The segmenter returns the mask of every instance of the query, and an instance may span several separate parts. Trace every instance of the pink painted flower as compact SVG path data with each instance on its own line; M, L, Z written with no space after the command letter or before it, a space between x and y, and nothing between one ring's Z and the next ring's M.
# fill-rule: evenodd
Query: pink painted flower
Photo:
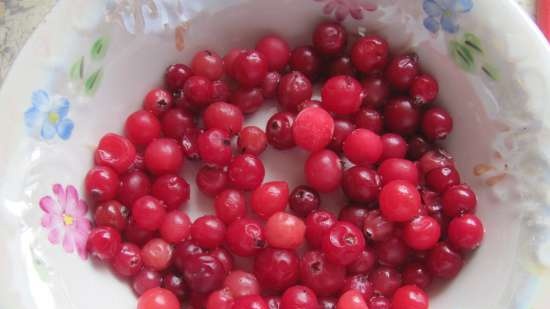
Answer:
M90 221L86 218L87 206L85 202L79 198L78 192L74 186L68 185L65 190L61 184L55 184L52 189L55 197L47 196L42 197L39 202L40 207L44 212L41 222L41 225L48 230L48 239L53 245L61 243L66 252L71 253L76 250L82 259L87 259L86 243L91 227Z
M377 9L377 5L365 0L315 0L313 1L324 2L323 12L327 15L331 15L334 14L335 19L339 21L343 21L348 15L357 20L361 20L363 17L363 11L374 11Z

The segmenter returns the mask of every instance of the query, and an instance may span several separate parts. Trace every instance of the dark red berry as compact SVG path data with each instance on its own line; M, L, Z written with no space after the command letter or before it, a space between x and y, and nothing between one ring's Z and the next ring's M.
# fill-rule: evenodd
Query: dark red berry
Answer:
M262 288L275 291L282 291L291 286L297 283L299 276L299 259L296 253L290 250L280 249L266 248L257 255L254 262L254 272L258 279L262 287Z
M209 293L221 287L224 279L225 274L222 264L214 257L207 254L200 254L194 255L188 257L184 264L184 269L183 276L188 286L194 291L200 293Z
M97 226L105 226L114 228L120 232L125 229L128 221L129 213L129 209L116 200L113 200L102 203L95 209L94 219Z
M381 179L377 172L369 168L358 166L354 166L344 172L342 183L343 190L347 197L354 201L362 203L370 203L377 200L381 187Z
M355 261L361 254L365 247L365 240L360 229L354 225L346 222L337 222L325 235L322 244L322 249L329 261L341 265L347 265Z
M171 108L173 104L173 98L171 94L167 91L163 89L159 88L155 88L147 93L143 101L143 109L151 112L155 115L158 116L162 114Z
M372 210L366 215L363 227L364 229L364 233L367 239L378 242L387 240L393 235L394 229L394 225L395 224L383 217L379 210Z
M213 86L212 81L205 77L196 75L189 78L185 83L184 87L184 91L185 97L194 108L200 109L206 106L212 100L213 92Z
M363 89L363 103L368 107L372 108L377 109L381 107L385 104L389 97L390 93L390 89L389 85L386 80L380 77L376 76L367 77L362 83Z
M116 197L119 187L120 183L118 174L111 168L106 166L96 166L89 170L86 176L85 181L85 186L86 194L95 202L99 203L108 201L113 199Z
M102 227L98 227L93 229L89 235L87 242L87 249L91 254L99 259L104 261L113 259L118 253L121 245L121 237L119 232L115 229L111 227L104 226Z
M368 73L380 71L384 69L388 61L389 53L389 46L385 39L374 35L368 35L357 40L353 46L351 53L351 58L353 63L358 70L364 73Z
M239 149L241 152L258 156L266 149L267 145L267 136L265 132L259 128L255 126L246 126L239 132L237 144Z
M382 132L384 123L381 113L374 109L369 107L363 107L355 115L354 121L356 126L359 128L367 129L376 133L379 134Z
M244 117L240 109L236 106L228 103L222 102L215 102L206 108L203 114L203 121L204 125L208 130L213 128L227 131L232 135L237 134L241 129L244 119Z
M261 53L257 51L248 51L241 54L236 58L232 68L235 80L243 87L254 87L260 85L264 79L268 72L269 66L267 58Z
M313 93L312 85L309 78L299 71L293 71L282 76L277 90L278 100L283 109L294 113L297 109L297 106L304 101L310 99Z
M304 254L300 263L300 277L303 284L311 289L319 296L329 296L341 291L341 290L345 283L345 279L346 271L344 266L339 265L329 262L323 253L319 251L309 251Z
M285 68L290 58L290 48L287 42L282 38L276 35L268 35L261 38L256 45L256 50L257 50L264 55L268 63L270 70L275 71L280 71Z
M320 206L321 200L318 192L314 189L308 186L304 185L300 185L293 190L290 194L289 199L289 203L290 209L299 216L303 217L307 217L311 212L317 210Z
M442 195L442 200L443 212L446 216L451 217L455 217L463 214L470 213L474 212L476 207L477 202L477 198L475 192L467 185L463 184L461 185L455 185L448 188Z
M225 236L228 249L233 253L240 256L254 256L258 254L260 250L266 247L266 242L264 237L263 228L260 222L256 220L248 218L241 218L234 221L229 225Z
M343 52L346 47L347 41L347 33L344 27L342 27L339 23L333 22L324 22L317 25L313 33L312 41L315 48L320 54L330 56L339 54Z
M322 210L318 210L309 214L306 219L306 238L310 246L314 248L320 248L324 236L332 227L337 221L336 217L332 213Z
M197 140L198 151L203 163L220 166L226 166L230 162L232 157L231 140L230 134L226 131L221 129L211 128L200 134Z
M381 160L385 160L391 158L405 158L406 155L409 148L408 144L404 138L397 134L391 133L386 133L381 136L382 143L383 145L383 149L382 153Z
M228 179L227 172L223 169L219 167L206 165L199 169L196 175L196 183L200 191L205 194L209 196L215 196L226 188L228 183Z
M348 135L356 128L354 123L352 121L345 119L334 119L334 132L329 147L334 151L340 153L342 150L342 146L343 142Z
M138 273L142 269L143 263L139 247L131 243L123 243L120 247L120 249L114 257L112 262L112 266L116 273L124 277L131 277Z
M449 243L456 248L464 250L472 250L477 248L481 244L484 234L484 228L480 219L476 216L472 214L466 214L459 217L453 218L449 224L447 234Z
M264 101L264 99L261 88L247 88L243 87L239 88L232 93L230 97L230 102L240 108L241 112L245 114L250 114L256 112L261 106Z
M395 269L383 266L379 266L379 267L370 272L368 277L370 282L372 282L375 291L387 297L391 297L394 293L402 284L402 277L400 273Z
M385 74L386 78L392 86L396 89L400 91L405 91L409 89L417 76L419 72L418 56L415 54L405 54L396 57L391 60L388 65L386 69Z
M236 189L248 191L253 190L260 186L265 176L265 169L263 163L256 156L249 154L242 154L233 158L229 165L227 174L229 183Z
M263 81L261 85L262 94L264 98L269 99L275 98L277 94L277 90L281 79L281 75L279 72L273 71L267 74Z
M171 64L166 70L164 77L164 82L166 86L169 90L174 91L183 89L186 80L193 75L191 68L184 64Z
M417 76L413 81L409 90L409 95L417 105L422 105L434 101L437 97L439 90L438 82L430 75L426 74L422 74Z
M195 120L192 114L180 108L174 108L167 111L162 117L161 122L162 130L166 136L171 138L178 139L182 138L186 132L196 127Z
M322 106L328 111L343 115L348 115L357 112L361 104L361 96L362 88L359 82L351 76L346 76L342 75L330 78L323 86L321 91L322 101Z
M291 54L289 61L290 68L295 71L298 71L306 75L309 79L314 80L318 77L321 69L321 60L319 56L315 50L310 46L303 46L294 49Z
M188 201L190 197L190 186L185 180L178 176L174 175L167 174L157 178L153 184L151 192L153 196L162 201L163 201L166 206L167 210L171 210L179 208L182 204Z
M294 147L295 143L292 129L294 121L294 115L290 113L286 112L279 112L271 116L267 122L266 127L266 133L268 142L274 147L281 150L288 149Z
M463 260L461 256L456 252L446 243L442 242L435 245L433 249L431 249L426 260L426 264L431 274L437 277L445 279L451 279L455 277L460 271L463 265Z
M399 97L390 100L385 106L384 111L384 117L386 129L392 132L405 136L414 134L418 129L420 118L420 113L414 107L409 99L404 97Z
M422 131L424 135L430 140L437 140L446 138L448 134L452 131L453 126L453 122L452 118L448 112L442 108L438 107L433 107L424 112L422 119Z
M140 198L135 201L132 207L132 217L136 225L140 228L150 231L154 231L158 229L161 225L163 221L166 214L165 205L159 200L152 196L147 195Z

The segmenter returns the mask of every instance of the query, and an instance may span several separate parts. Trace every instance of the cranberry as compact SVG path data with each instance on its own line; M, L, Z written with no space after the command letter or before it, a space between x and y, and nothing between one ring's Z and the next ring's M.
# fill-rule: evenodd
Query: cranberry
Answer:
M194 58L192 59L191 66L192 70L194 74L206 77L212 80L217 80L222 77L224 71L223 62L222 58L215 52L210 50L204 50L195 54Z
M144 245L144 244L154 237L154 232L147 230L138 227L133 218L131 218L124 232L124 239L127 241L140 246Z
M189 216L185 212L178 210L173 210L167 214L164 218L159 230L161 235L164 240L170 243L178 243L182 241L186 240L190 233L191 226L191 222Z
M368 107L375 109L382 107L388 99L390 94L390 89L389 85L386 80L380 77L376 76L367 77L362 83L363 89L363 103Z
M94 216L94 221L97 226L102 226L111 227L119 231L123 231L126 227L128 220L129 215L129 211L127 207L123 205L119 202L115 200L112 200L101 204L96 208Z
M265 174L265 170L262 162L256 156L248 154L242 154L235 157L229 165L228 170L228 178L231 185L235 188L241 190L253 190L260 186L263 180Z
M279 85L277 92L280 105L286 110L292 112L296 111L298 105L304 101L310 99L313 93L312 85L308 77L297 71L293 71L282 76Z
M269 99L275 98L277 94L277 90L281 79L281 75L279 72L273 71L267 74L261 85L262 94L264 98Z
M356 74L355 69L353 65L350 57L346 56L340 56L333 60L332 60L328 66L328 77L332 77L340 75L347 75L352 76Z
M453 126L453 122L452 118L448 112L442 108L438 107L432 107L425 112L422 117L422 131L425 136L430 140L434 140L443 139L452 131Z
M338 152L342 152L342 146L343 142L348 135L356 128L354 123L348 120L344 119L334 119L334 133L331 142L329 146L333 151Z
M161 201L152 196L147 195L140 198L135 201L132 207L132 217L134 221L138 227L150 231L154 231L158 229L162 223L166 214L165 207Z
M297 255L294 251L281 249L266 248L257 255L254 262L254 272L256 275L263 288L276 291L281 291L297 283L299 276L299 259Z
M215 199L214 206L217 217L225 223L228 224L244 216L246 212L245 198L243 194L236 190L231 189L227 189L218 194Z
M435 169L446 167L454 167L454 160L451 155L442 149L437 149L435 150L426 152L419 160L419 166L422 172L426 174L430 172Z
M415 285L423 289L427 288L431 283L432 279L431 275L428 270L423 264L417 263L412 263L407 265L404 269L402 274L403 278L403 283L408 284Z
M411 160L416 160L420 159L423 155L432 149L432 145L427 142L423 137L419 136L415 136L415 137L410 138L408 142L409 146L407 152L407 158Z
M87 244L87 250L94 256L101 260L110 260L114 258L119 251L121 244L121 238L120 234L116 229L109 227L97 227L92 230L88 237Z
M319 56L314 49L310 46L303 46L294 49L291 54L289 61L290 68L293 70L298 71L306 75L309 79L313 80L317 78L320 72L321 68L321 60Z
M309 215L312 211L317 210L320 206L321 200L318 192L314 189L308 186L304 185L300 185L293 190L290 195L289 200L289 205L294 213L301 217L305 217Z
M465 214L465 215L458 217L452 219L448 227L448 240L450 244L459 249L468 250L476 249L480 244L483 238L484 232L484 228L480 219L476 216L472 214Z
M268 305L262 297L258 295L250 295L246 296L240 297L236 299L232 309L269 309Z
M322 249L329 261L341 265L347 265L358 259L365 247L365 240L360 230L355 225L345 222L337 222L324 236L322 244Z
M322 101L322 106L327 110L342 115L346 115L354 113L358 111L361 104L361 96L362 88L359 82L352 77L348 76L336 76L329 79L323 86L321 91Z
M256 48L260 53L264 55L269 66L269 70L276 71L280 71L285 68L290 58L290 48L287 42L282 38L276 35L267 35L260 39L256 44Z
M396 267L402 265L406 260L410 252L408 248L405 244L401 238L394 236L387 240L376 243L375 249L379 264L392 267Z
M222 286L225 274L223 267L219 261L213 256L206 254L196 254L188 257L184 264L184 270L183 275L185 280L188 285L194 292L203 293L208 293L214 291Z
M236 270L228 274L224 281L224 286L229 289L230 292L233 297L240 297L250 295L260 295L260 286L254 274L248 273L240 270Z
M268 72L268 61L266 57L261 53L257 51L246 51L238 56L235 61L232 67L233 72L235 80L243 87L254 87L260 85L264 79Z
M138 273L141 269L143 264L141 255L139 247L133 244L129 243L123 243L120 247L120 249L114 257L112 263L113 268L117 274L126 277L131 277Z
M406 141L400 135L392 133L388 133L381 136L382 146L383 144L383 149L382 154L380 159L385 160L391 158L401 158L399 159L405 158L408 149L408 145Z
M386 69L385 74L386 78L394 88L400 91L405 91L409 89L417 76L419 72L418 56L415 54L404 54L406 55L401 55L394 58L390 61Z
M373 249L367 247L356 260L347 266L347 272L351 275L367 274L374 266L376 264L377 260L376 254Z
M284 211L288 202L289 194L289 190L287 182L281 181L274 181L265 183L253 191L250 198L250 204L255 213L266 220L268 218L276 212Z
M196 175L196 183L200 191L205 194L211 196L215 196L226 188L228 180L227 172L223 169L219 167L205 165L199 169Z
M85 181L85 186L86 194L94 201L98 203L105 202L113 199L116 197L119 186L119 177L115 171L111 168L106 166L96 166L89 170L86 176Z
M200 247L208 249L213 249L221 245L224 239L226 228L224 223L220 219L215 216L211 215L206 215L196 219L194 223L192 224L190 232L191 233L191 237Z
M334 130L334 121L331 115L322 108L316 107L311 107L303 110L298 114L293 124L292 131L295 143L299 146L311 152L319 151L327 146L330 142L332 138Z
M143 109L151 112L155 115L158 116L162 114L171 108L173 104L173 98L171 94L167 91L159 88L155 88L148 92L145 97L143 101Z
M144 156L144 162L147 169L152 173L156 175L169 174L177 174L183 166L183 153L181 147L176 140L168 138L160 138L151 142L146 148Z
M204 254L205 250L192 241L191 240L187 240L176 245L174 249L173 256L173 263L177 270L183 272L185 268L185 264L188 259L193 256Z
M400 273L395 269L383 266L380 266L372 271L369 275L369 279L372 283L375 291L376 291L387 297L391 297L397 288L401 287L402 281L402 277Z
M228 249L233 253L240 256L254 256L262 249L266 247L266 243L262 226L260 222L256 220L247 218L242 218L234 221L229 225L225 236Z
M163 282L163 287L168 290L175 294L178 298L183 299L188 293L188 289L182 276L178 274L172 273L168 273L163 277L162 284Z
M430 251L426 260L426 264L431 274L437 277L445 279L451 279L455 277L460 271L463 265L463 260L461 256L451 248L448 244L443 242L435 245Z
M399 97L390 100L385 106L384 111L385 127L390 131L402 135L411 135L415 133L418 128L420 115L417 109L415 109L410 100L404 97Z
M373 287L366 274L358 274L360 275L355 275L346 279L345 285L343 291L355 290L355 291L359 292L361 296L365 299L369 299L372 295L374 291L373 292Z
M305 286L294 286L287 289L283 294L281 298L280 309L293 309L297 308L306 309L319 309L319 304L315 292L309 288Z
M209 295L207 300L205 309L231 309L234 304L234 298L231 292L227 288L223 288L223 289L213 292Z
M173 249L171 245L162 239L158 238L155 238L146 243L143 247L141 252L143 264L157 271L161 271L165 269L170 265L173 253Z
M376 133L379 134L383 131L383 119L381 113L374 109L369 107L362 107L359 111L355 116L355 125L359 128L367 129Z
M306 238L310 246L314 248L320 248L324 236L331 228L337 221L336 217L331 213L323 210L319 210L311 213L307 216L306 221Z
M345 206L341 209L339 215L338 219L341 221L351 223L357 227L362 231L364 224L364 219L368 213L368 209L353 204Z
M132 280L132 287L135 292L139 296L146 292L148 290L159 287L161 286L162 278L160 274L156 271L148 268L143 268Z
M388 62L389 54L389 46L386 40L378 36L372 35L368 35L357 40L353 46L351 53L351 58L353 63L358 70L364 73L369 73L383 70Z
M235 63L237 58L241 55L247 52L247 50L246 49L238 48L233 48L227 52L223 59L224 66L226 72L228 76L234 77L235 73L234 66Z
M270 217L267 221L264 230L265 238L268 244L274 248L287 249L297 249L304 241L306 225L300 218L284 212L277 212Z
M225 249L221 247L219 247L214 250L210 252L210 254L220 261L223 267L226 274L228 274L233 268L233 262L234 264L233 256Z
M451 217L456 217L462 214L471 213L475 211L477 200L476 194L474 192L468 185L463 184L461 185L455 185L450 187L443 193L442 198L443 212L446 216Z
M151 192L153 196L164 202L168 210L178 209L181 205L189 200L190 196L190 186L185 180L178 176L174 175L167 174L157 178L153 184Z
M290 113L286 112L278 112L271 116L267 122L266 127L266 131L267 139L270 144L277 149L282 150L291 148L295 146L292 127L294 122L294 115Z
M212 129L212 128L224 130L228 132L232 135L237 134L241 129L244 119L244 117L240 109L234 105L228 103L222 102L217 102L208 106L205 110L203 114L203 120L204 124L207 129Z
M199 155L197 142L198 136L204 131L201 129L191 129L182 136L181 140L181 144L184 155L190 160L196 161L200 159L200 155Z
M222 80L217 80L212 82L212 88L213 86L211 101L214 102L225 102L229 101L231 95L231 91L230 87L226 81Z
M324 254L318 251L309 251L304 254L300 263L300 277L303 284L315 291L318 296L329 296L341 291L341 290L345 283L345 267L328 261Z
M386 297L381 295L377 295L372 297L367 301L369 309L390 309L391 304L390 300Z
M210 102L213 95L213 83L208 78L201 76L196 75L191 77L185 82L184 87L184 91L185 97L193 107L199 109L204 107Z
M428 309L429 303L428 295L424 291L418 287L414 285L405 285L396 290L396 291L392 298L392 309Z
M321 150L321 151L310 154L305 164L304 169L307 182L309 185L318 191L324 193L336 190L340 184L342 177L342 165L338 156L333 152L329 150Z
M259 88L240 88L233 92L230 99L232 103L238 107L243 113L248 114L253 113L259 109L263 102L264 98L262 94L262 90Z
M267 145L267 136L265 132L259 128L255 126L247 126L240 131L238 137L238 147L242 153L253 154L251 155L259 156L266 149Z
M347 33L344 27L342 27L339 23L333 22L324 22L317 25L313 33L313 37L312 41L315 48L320 54L329 56L333 55L337 55L343 52L346 47L347 41Z
M143 110L132 113L126 120L125 127L125 134L131 142L137 145L145 145L149 144L152 140L159 137L161 132L161 125L157 117L156 117L150 112Z
M228 132L221 129L213 128L207 130L198 136L197 143L199 154L202 160L207 164L222 166L226 166L230 162L232 157L231 138Z
M180 309L181 305L177 297L173 293L168 290L161 288L157 287L149 290L139 297L138 302L137 309Z
M381 181L379 175L373 170L369 168L358 166L354 166L344 172L342 183L343 190L347 197L354 201L364 203L369 203L377 200L381 186Z
M384 217L393 222L403 222L408 221L418 214L421 202L419 193L415 186L409 182L401 180L395 180L384 185L381 191L379 199L380 209Z
M193 75L191 68L184 64L173 64L168 67L165 72L164 78L164 82L166 86L169 90L174 91L183 89L186 80Z
M427 186L440 193L445 191L448 188L452 186L460 184L460 176L457 171L454 167L442 167L434 169L427 173L425 179Z
M383 217L379 210L372 210L366 215L363 227L367 239L378 242L379 241L384 241L390 238L393 233L394 229L394 224Z
M347 136L343 143L343 152L348 159L354 163L359 164L369 164L376 163L382 155L382 142L380 136L373 132L367 129L361 129L361 128L353 131Z
M161 120L161 125L165 136L176 139L180 139L184 136L186 132L195 127L195 121L192 115L188 112L182 109L178 108L174 108L167 111L163 116Z

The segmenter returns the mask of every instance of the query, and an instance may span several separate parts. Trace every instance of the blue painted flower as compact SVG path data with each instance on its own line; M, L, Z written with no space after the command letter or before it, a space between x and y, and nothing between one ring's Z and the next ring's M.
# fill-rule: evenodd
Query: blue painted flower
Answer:
M70 105L69 101L65 98L57 96L50 97L46 91L42 90L33 91L32 98L32 106L24 112L25 125L32 136L39 136L45 140L52 140L57 134L62 140L67 140L71 135L74 125L73 121L67 117Z
M428 16L424 20L424 26L430 31L434 33L438 32L440 28L450 33L456 33L460 27L457 22L457 18L460 13L465 13L469 11L473 8L473 0L425 0L423 3L423 8Z

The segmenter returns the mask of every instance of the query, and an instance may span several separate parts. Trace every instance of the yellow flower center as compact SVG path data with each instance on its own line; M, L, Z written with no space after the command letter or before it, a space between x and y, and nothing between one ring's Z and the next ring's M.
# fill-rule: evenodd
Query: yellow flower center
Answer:
M74 221L74 217L70 215L64 214L63 215L63 220L65 225L72 225Z
M60 120L59 114L55 112L49 112L48 115L48 121L53 124L57 124Z

